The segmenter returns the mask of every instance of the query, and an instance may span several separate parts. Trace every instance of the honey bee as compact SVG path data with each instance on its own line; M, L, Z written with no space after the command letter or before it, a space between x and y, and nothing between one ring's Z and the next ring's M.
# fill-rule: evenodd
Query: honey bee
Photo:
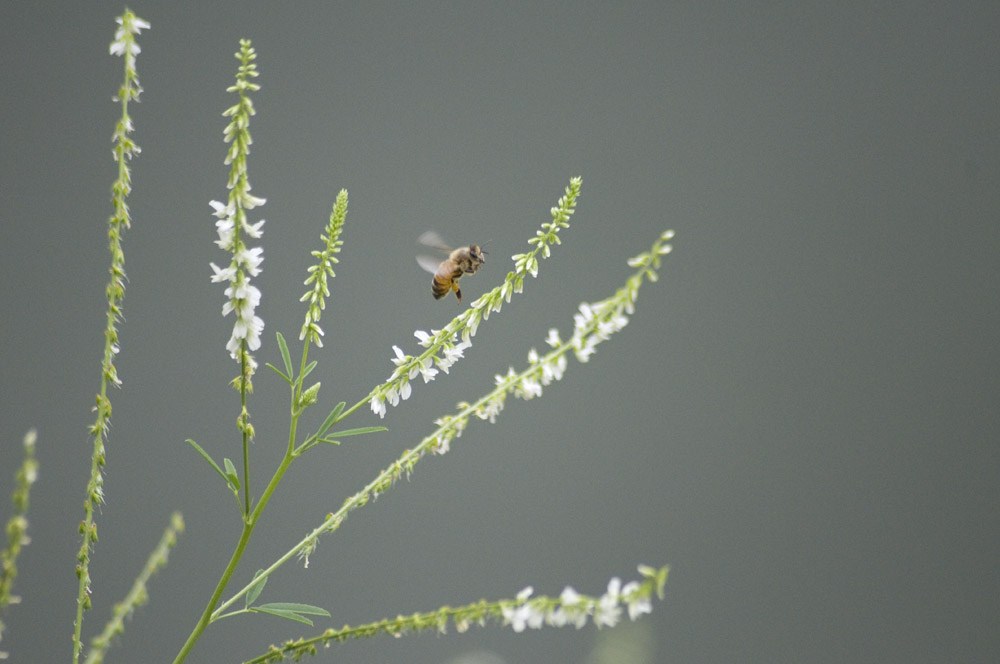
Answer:
M442 261L426 256L417 256L417 262L425 270L433 274L431 286L432 293L436 300L446 296L449 291L454 291L460 304L462 299L462 294L459 284L459 279L465 274L475 274L485 262L484 252L480 246L475 244L456 249L451 248L445 244L437 234L432 231L427 231L420 236L419 242L427 246L433 247L448 253L448 257Z

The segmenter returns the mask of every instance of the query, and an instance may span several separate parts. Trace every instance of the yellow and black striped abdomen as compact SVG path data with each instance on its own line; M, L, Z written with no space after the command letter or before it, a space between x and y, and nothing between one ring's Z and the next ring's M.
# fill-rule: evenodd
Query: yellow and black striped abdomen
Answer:
M461 293L458 282L463 273L462 269L453 261L447 260L441 263L433 277L431 286L433 295L436 299L440 299L447 295L449 291L454 290L460 302L461 299Z

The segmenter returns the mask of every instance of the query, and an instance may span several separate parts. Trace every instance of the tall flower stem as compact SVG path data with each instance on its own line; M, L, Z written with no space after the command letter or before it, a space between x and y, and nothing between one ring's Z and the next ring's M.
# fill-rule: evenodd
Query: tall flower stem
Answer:
M114 213L109 220L109 248L111 256L110 278L105 292L108 302L100 390L96 398L96 420L89 430L93 443L90 474L86 490L85 517L78 528L83 540L77 556L76 571L78 578L78 591L73 638L73 663L77 664L82 648L82 635L83 612L91 607L89 565L92 545L97 542L97 527L94 519L95 507L103 503L103 481L102 469L106 462L104 441L108 431L112 411L107 385L121 385L113 360L119 350L117 324L121 317L125 288L124 254L121 245L121 233L130 226L130 216L126 199L131 190L129 160L141 150L130 137L133 127L128 111L128 101L137 100L142 90L135 67L136 56L141 50L135 39L142 29L150 28L150 24L127 10L117 21L119 25L109 50L111 54L124 56L124 80L115 101L120 102L122 114L112 137L115 143L113 153L118 165L118 175L112 187Z

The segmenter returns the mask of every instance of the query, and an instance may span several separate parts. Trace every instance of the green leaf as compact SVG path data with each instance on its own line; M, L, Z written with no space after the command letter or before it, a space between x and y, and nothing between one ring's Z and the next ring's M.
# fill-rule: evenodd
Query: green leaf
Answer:
M332 433L331 436L343 437L383 431L387 431L387 427L361 427L359 428L351 429Z
M346 406L346 402L342 401L333 409L324 421L316 433L317 437L323 436L333 425Z
M185 441L192 446L216 471L228 484L229 480L226 475L222 470L206 451L202 448L194 441L190 438Z
M277 341L282 359L284 364L287 376L289 377L293 376L293 369L287 344L283 336L280 332L276 332Z
M260 595L266 585L268 578L267 576L261 576L263 570L259 568L254 575L254 579L260 579L252 585L245 598L245 605L247 609L253 604Z
M269 603L250 608L250 611L264 613L303 623L312 626L313 622L301 614L330 617L330 613L322 608L306 604L279 602L274 603Z
M302 375L303 380L308 376L317 365L317 361L314 361L308 364L305 368Z
M326 617L330 617L330 613L321 607L306 604L286 602L274 602L260 605L254 608L261 610L265 609L272 610L290 611L292 612L310 615L318 615Z
M248 611L259 613L263 613L299 622L313 627L313 622L297 613L286 611L264 609L260 607L251 607Z
M315 440L318 442L336 445L340 445L340 441L338 440L334 440L326 438L319 438Z
M240 481L234 465L229 458L224 458L224 465L226 470L225 477L232 488L238 491L240 487Z
M266 366L270 368L287 382L291 385L293 382L290 377L287 376L274 366L270 363L266 363Z

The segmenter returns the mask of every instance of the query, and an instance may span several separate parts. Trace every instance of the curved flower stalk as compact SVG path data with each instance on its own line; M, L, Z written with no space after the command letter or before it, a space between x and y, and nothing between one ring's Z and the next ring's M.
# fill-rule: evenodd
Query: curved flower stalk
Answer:
M452 320L444 329L428 332L417 330L414 334L425 351L417 356L406 355L398 346L393 346L395 356L392 360L396 367L386 382L374 388L364 401L370 401L372 411L382 417L386 415L386 403L394 407L411 395L411 380L420 375L427 384L441 371L447 372L452 365L463 356L464 350L471 346L471 338L475 335L481 320L486 320L492 312L499 312L504 302L509 303L513 294L522 292L524 279L528 275L537 277L540 254L543 259L549 257L552 244L560 244L559 231L569 227L569 218L574 213L582 182L580 176L571 179L556 207L551 208L552 221L543 223L529 243L534 246L529 252L513 255L514 270L508 273L503 283L474 301L467 310Z
M533 590L530 586L521 591L516 598L489 602L485 600L459 607L445 606L433 611L386 619L354 627L346 626L340 629L329 629L314 637L287 642L281 647L272 646L266 653L250 660L244 664L272 664L284 661L299 661L304 655L316 655L318 647L355 638L371 638L381 633L395 637L429 631L445 634L450 622L459 633L467 631L471 625L485 626L489 620L508 626L516 632L548 626L557 627L572 625L579 629L589 621L599 628L618 624L624 609L632 621L652 611L652 598L654 594L662 601L669 568L665 566L657 569L642 565L637 568L643 579L631 581L623 586L619 577L609 580L606 592L599 596L582 595L568 585L558 597L539 596L531 597Z
M644 280L656 281L661 257L673 249L668 242L675 234L670 229L658 236L651 249L629 260L629 265L641 268L628 278L624 287L610 297L595 303L580 305L580 312L574 316L574 332L569 340L561 342L555 329L550 331L547 341L553 350L541 357L533 348L529 353L529 366L520 372L510 369L506 376L496 376L494 389L473 403L459 403L457 412L435 420L438 427L411 450L407 450L360 491L347 499L337 511L328 515L325 520L248 584L218 607L213 615L213 619L250 591L261 577L265 578L292 558L298 556L308 566L308 558L318 545L320 535L336 531L351 512L391 489L395 482L405 475L408 479L416 465L426 453L444 454L450 450L451 442L465 431L472 416L493 422L502 410L508 393L526 400L540 395L543 386L561 378L566 368L565 355L571 350L581 349L576 355L584 362L591 356L597 345L628 324L626 314L633 313L638 290Z
M121 244L121 235L131 222L127 199L131 189L131 177L128 161L141 150L130 136L134 129L128 110L129 101L138 101L142 90L136 70L136 57L141 51L136 39L143 29L148 29L151 25L127 10L122 16L116 19L119 26L109 49L110 55L124 56L124 74L122 86L113 100L121 104L122 114L112 135L114 158L118 165L118 176L112 186L113 214L109 220L109 247L111 255L110 277L106 290L108 304L100 391L96 398L96 421L90 427L89 432L93 439L91 470L85 497L85 517L80 526L83 541L77 555L78 596L73 638L73 663L78 662L82 647L81 636L83 612L91 607L89 566L91 545L97 541L97 529L94 520L95 507L104 502L102 469L106 462L104 440L107 435L112 413L111 403L107 393L108 385L121 386L113 361L119 350L117 325L121 318L125 287L124 255Z

